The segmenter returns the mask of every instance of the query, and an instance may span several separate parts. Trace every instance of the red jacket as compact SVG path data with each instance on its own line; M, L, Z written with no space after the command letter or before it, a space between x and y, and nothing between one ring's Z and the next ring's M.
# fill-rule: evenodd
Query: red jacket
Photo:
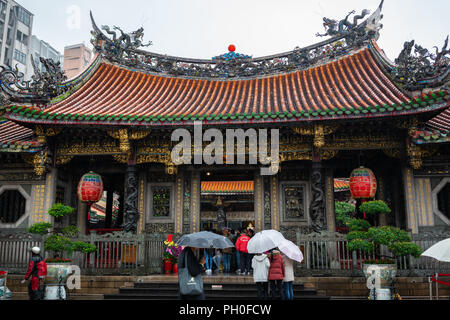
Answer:
M247 246L250 239L250 237L245 234L242 234L237 240L235 246L237 250L238 251L248 253Z
M32 280L32 290L38 290L39 286L39 278L44 277L47 275L47 266L44 260L39 256L35 256L30 260L27 272L24 279L28 280L31 276Z
M271 258L270 259L270 266L269 271L268 280L283 280L285 275L285 268L283 259L281 255L282 254L273 254Z

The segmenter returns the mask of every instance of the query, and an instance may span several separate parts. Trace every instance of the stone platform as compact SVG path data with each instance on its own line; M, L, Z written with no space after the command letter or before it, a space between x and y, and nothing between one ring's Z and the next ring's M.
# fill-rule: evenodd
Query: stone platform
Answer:
M69 290L68 295L69 299L96 300L103 299L105 295L111 295L118 294L120 288L133 288L136 283L158 282L177 283L177 275L150 275L148 276L82 276L80 290ZM366 279L362 277L296 277L295 283L303 286L304 289L316 290L318 296L327 296L333 299L344 299L348 300L361 299L367 299ZM402 298L406 300L411 299L429 300L429 287L428 278L424 277L396 277L397 288ZM222 275L203 276L204 284L214 284L222 282L233 283L252 284L253 280L252 276ZM13 292L13 299L27 299L27 285L19 283L23 279L23 275L8 275L7 287ZM439 284L439 295L440 299L445 300L450 296L450 287ZM433 282L433 292L435 292L435 285Z

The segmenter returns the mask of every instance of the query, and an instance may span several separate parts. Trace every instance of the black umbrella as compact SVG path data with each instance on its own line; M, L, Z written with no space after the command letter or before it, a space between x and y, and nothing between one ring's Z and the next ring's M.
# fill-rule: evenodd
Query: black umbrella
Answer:
M227 248L234 247L233 243L229 239L224 236L220 235L211 232L205 231L200 232L186 235L184 235L178 240L176 244L180 246L186 246L198 248L213 248L222 249Z

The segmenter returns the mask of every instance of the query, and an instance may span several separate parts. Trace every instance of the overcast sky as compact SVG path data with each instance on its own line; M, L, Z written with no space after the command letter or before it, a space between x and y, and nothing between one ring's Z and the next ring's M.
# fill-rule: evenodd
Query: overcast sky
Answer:
M208 59L226 52L229 44L236 44L237 52L257 57L289 51L297 46L304 47L324 39L315 37L316 32L324 33L322 17L340 20L349 12L355 9L358 15L364 8L374 12L381 0L202 0L32 0L15 0L34 14L33 32L38 38L47 42L62 53L65 46L83 42L90 45L90 37L91 25L88 11L92 10L97 25L119 26L127 33L144 26L144 42L152 41L153 45L145 50L165 54L184 57ZM378 43L391 60L398 56L405 41L415 39L417 43L429 49L436 45L441 49L446 37L450 32L450 0L385 0L383 11L383 27Z

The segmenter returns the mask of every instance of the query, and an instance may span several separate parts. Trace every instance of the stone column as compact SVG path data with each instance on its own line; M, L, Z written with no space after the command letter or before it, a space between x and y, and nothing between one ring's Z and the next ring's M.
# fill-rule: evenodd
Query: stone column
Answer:
M270 177L271 190L271 201L272 229L277 230L281 229L280 228L280 211L279 206L278 177L277 175L274 175Z
M44 212L47 213L51 207L52 207L55 202L56 195L57 177L57 169L53 168L46 176L45 193L45 201ZM47 221L53 222L53 217L49 216Z
M328 232L335 232L336 230L335 212L334 197L334 178L332 169L325 169L325 203L326 221L328 228Z
M200 208L201 186L200 173L194 171L191 175L191 205L190 203L191 212L190 229L191 233L200 232Z
M126 171L125 180L125 186L124 217L125 223L122 225L123 231L136 233L137 231L139 219L138 202L138 183L137 170L135 164L129 164Z
M264 208L263 185L263 180L259 172L260 171L255 171L254 180L254 205L255 219L255 223L256 231L258 232L263 230L264 228Z
M176 179L175 192L175 233L181 234L183 230L183 194L184 196L183 189L183 172L178 172Z
M312 199L309 210L311 221L311 226L315 232L320 232L326 229L325 204L325 199L323 187L322 165L320 161L320 157L313 157L311 183Z
M403 179L405 199L405 205L407 217L407 225L413 234L418 234L418 225L417 212L415 200L415 190L413 174L413 170L408 167L404 167L402 171L403 175Z

